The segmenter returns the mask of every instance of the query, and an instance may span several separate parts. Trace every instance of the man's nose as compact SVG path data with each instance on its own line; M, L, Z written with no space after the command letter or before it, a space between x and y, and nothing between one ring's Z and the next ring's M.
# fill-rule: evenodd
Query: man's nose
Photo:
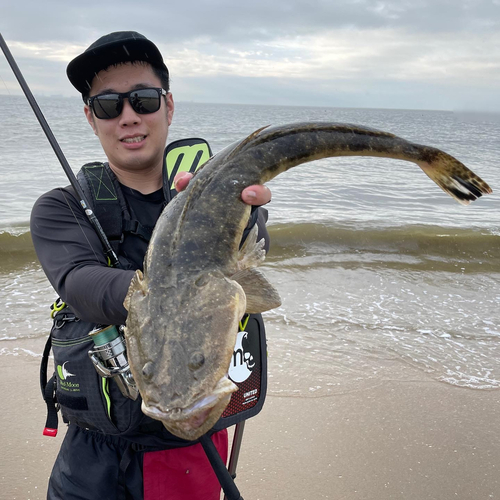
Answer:
M140 123L141 121L140 115L134 111L128 99L124 99L123 108L120 117L120 125L125 126Z

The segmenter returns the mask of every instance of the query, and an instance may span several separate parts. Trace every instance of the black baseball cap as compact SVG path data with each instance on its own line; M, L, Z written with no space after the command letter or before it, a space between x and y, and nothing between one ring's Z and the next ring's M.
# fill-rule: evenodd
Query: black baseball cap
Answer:
M168 71L161 54L156 45L141 34L133 31L120 31L104 35L87 48L84 52L72 60L67 66L67 75L70 81L77 90L83 94L87 94L91 87L92 80L98 72L114 64L130 61L143 61L149 63L153 66Z

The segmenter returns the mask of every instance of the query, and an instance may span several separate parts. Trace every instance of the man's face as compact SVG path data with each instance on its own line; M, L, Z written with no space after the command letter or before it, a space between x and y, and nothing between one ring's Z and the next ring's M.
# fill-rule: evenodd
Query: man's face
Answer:
M165 97L161 96L161 106L157 112L149 114L139 114L134 111L128 100L124 98L123 109L118 117L111 119L100 119L94 116L89 107L85 105L85 114L95 133L99 138L110 165L115 172L162 169L163 155L168 133L168 128L171 123L174 109L173 99L170 93ZM162 88L160 80L154 73L150 65L146 64L139 64L125 63L99 72L93 80L90 95L115 92L121 93L141 88L155 87Z

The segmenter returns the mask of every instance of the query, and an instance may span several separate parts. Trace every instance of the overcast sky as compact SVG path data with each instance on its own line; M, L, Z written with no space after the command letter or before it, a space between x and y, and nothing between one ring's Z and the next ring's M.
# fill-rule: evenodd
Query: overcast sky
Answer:
M104 33L121 30L135 30L153 40L161 50L172 75L172 91L176 100L181 101L387 108L500 111L500 0L190 0L172 1L142 0L73 1L65 0L0 0L1 14L0 29L34 94L77 96L76 92L65 77L66 64ZM0 62L0 94L21 92L3 56Z

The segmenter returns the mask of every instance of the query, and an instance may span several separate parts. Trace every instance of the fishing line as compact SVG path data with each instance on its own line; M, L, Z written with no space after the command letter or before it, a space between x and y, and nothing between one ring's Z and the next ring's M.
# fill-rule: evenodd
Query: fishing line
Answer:
M88 245L92 251L95 257L96 262L99 264L100 260L93 246L80 223L65 193L63 188L58 188L64 198L66 203L79 227ZM45 155L44 151L40 149L38 152L41 158L49 171L52 169L51 163L50 163ZM0 77L9 95L12 96L3 78L0 73Z
M100 262L95 250L92 244L85 233L83 228L80 223L75 213L68 200L63 188L58 188L65 200L67 205L75 219L84 237L95 256L96 262Z
M2 76L1 75L0 73L0 78L2 81L2 82L4 85L9 95L10 97L11 95L10 90L8 88Z
M98 220L86 199L81 187L76 178L45 118L13 57L3 37L0 32L0 46L20 85L33 111L60 163L70 182L89 221L95 230L102 244L107 259L111 266L119 268L120 264L117 257L108 240Z
M92 244L85 233L83 228L80 223L65 193L63 188L58 188L64 198L66 203L79 227L88 245L91 249L94 254L96 262L100 263L100 261ZM51 164L45 155L45 152L41 149L38 151L48 170L50 171L52 168ZM0 73L0 77L10 97L12 95L2 76Z
M91 249L94 254L96 262L100 262L99 258L92 244L85 233L83 228L80 223L73 209L70 204L68 199L63 189L62 188L58 188L64 198L66 203L79 227L87 243ZM44 150L39 150L42 159L46 165L46 166L49 171L52 167L45 155ZM9 96L13 96L12 95L1 74L0 73L0 78L9 95Z

